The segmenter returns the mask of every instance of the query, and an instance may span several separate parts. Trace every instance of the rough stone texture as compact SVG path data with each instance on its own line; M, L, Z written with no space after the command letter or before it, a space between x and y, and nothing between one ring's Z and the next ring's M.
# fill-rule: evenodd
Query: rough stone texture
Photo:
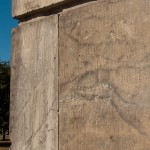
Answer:
M54 5L61 2L66 3L64 2L72 1L70 0L12 0L13 4L12 8L13 12L12 13L13 17L15 17L26 14L27 13L29 13L33 11L41 9L47 7Z
M59 84L60 88L59 93L59 110L60 114L59 131L59 149L62 150L150 150L150 2L145 0L104 0L95 4L87 6L61 14L59 28L59 46L59 63L59 77L60 75Z
M150 144L150 83L150 4L149 0L100 0L97 2L72 10L67 10L60 15L58 20L56 15L42 19L35 19L23 24L13 31L13 36L11 95L10 137L12 144L10 150L108 150L150 150ZM19 15L36 10L61 1L28 1L29 5L25 6L25 1L13 0L13 5L14 15ZM57 88L58 78L59 74L59 91ZM59 44L59 57L57 52ZM59 31L56 27L59 26ZM58 110L59 112L59 120L58 117ZM57 100L59 98L59 105Z
M12 34L12 49L11 84L11 99L10 110L11 108L10 117L10 139L12 143L10 150L58 150L58 78L58 25L58 17L59 16L55 15L41 19L24 24L15 29Z

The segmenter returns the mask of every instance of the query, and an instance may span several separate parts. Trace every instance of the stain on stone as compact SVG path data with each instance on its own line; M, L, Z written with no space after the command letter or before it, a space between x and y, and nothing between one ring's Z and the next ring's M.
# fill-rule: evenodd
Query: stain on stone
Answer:
M90 65L90 62L88 61L83 61L84 66L86 66Z

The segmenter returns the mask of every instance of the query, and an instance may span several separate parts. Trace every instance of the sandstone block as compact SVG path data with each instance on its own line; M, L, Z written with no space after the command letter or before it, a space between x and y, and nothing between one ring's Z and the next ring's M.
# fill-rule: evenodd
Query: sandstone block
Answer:
M150 9L150 5L149 1L137 0L107 0L105 1L100 1L92 5L86 6L67 12L61 14L59 19L59 44L60 48L59 53L60 62L59 75L60 76L59 83L60 90L59 93L59 109L60 116L59 129L59 146L60 150L140 150L149 149L150 145L150 71Z

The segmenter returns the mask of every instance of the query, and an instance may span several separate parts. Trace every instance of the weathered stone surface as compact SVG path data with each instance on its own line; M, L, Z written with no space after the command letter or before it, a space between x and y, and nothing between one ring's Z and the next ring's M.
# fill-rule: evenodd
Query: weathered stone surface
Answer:
M59 149L62 150L148 150L150 146L150 63L150 5L149 1L143 0L105 0L105 1L63 13L60 17L59 32L59 38L60 44L59 56L60 60L59 73L60 78L59 81L60 91L59 95L60 101L59 106L60 110L59 135Z
M10 150L57 150L58 146L58 81L58 29L58 15L47 17L21 25L13 31L12 40L12 51L11 82L11 101L10 110L11 108L10 117L10 137L12 144Z
M26 14L26 13L30 13L30 12L44 8L45 10L45 7L49 7L50 6L55 5L61 2L64 3L72 0L12 0L13 4L13 8L12 6L13 11L12 14L13 12L13 17L15 17Z

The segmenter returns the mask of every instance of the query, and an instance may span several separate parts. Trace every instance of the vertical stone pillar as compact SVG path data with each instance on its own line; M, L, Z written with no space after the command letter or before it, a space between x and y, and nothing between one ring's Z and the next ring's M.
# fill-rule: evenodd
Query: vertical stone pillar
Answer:
M58 16L54 15L48 17L40 18L27 22L20 24L17 28L13 30L12 37L12 51L11 80L11 95L10 128L10 137L12 144L10 150L58 150Z
M21 21L18 27L13 30L12 41L12 67L11 92L10 138L12 143L11 150L149 150L150 146L150 79L150 31L149 27L150 23L150 2L143 0L101 0L90 2L85 0L78 2L74 0L51 0L47 2L46 0L29 1L21 0L13 0L13 16Z

